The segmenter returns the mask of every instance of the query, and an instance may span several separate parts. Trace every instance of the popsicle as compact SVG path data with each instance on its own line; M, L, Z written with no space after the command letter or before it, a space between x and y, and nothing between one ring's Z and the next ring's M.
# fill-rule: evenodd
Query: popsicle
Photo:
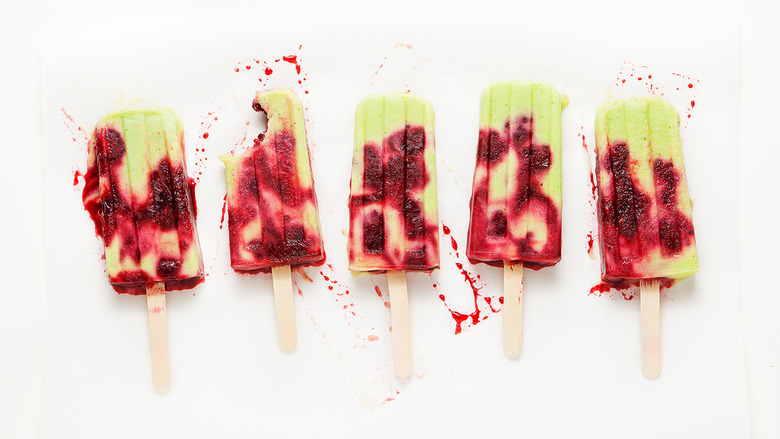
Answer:
M292 90L285 87L257 93L253 103L253 109L267 113L267 131L259 135L252 147L242 152L227 154L220 157L226 166L228 219L231 265L236 272L273 272L279 342L284 350L293 350L297 343L291 275L291 267L321 264L325 258L322 242L302 107L299 99Z
M561 211L562 207L561 178L561 113L568 103L568 98L560 94L550 85L538 82L503 81L492 84L485 89L481 97L480 130L471 200L471 213L466 253L472 262L480 262L504 267L504 352L511 357L518 357L522 349L522 318L523 266L538 269L556 264L561 259Z
M411 372L411 351L405 271L430 271L439 267L439 236L434 138L434 113L432 105L422 97L407 93L391 93L368 96L357 105L355 124L355 136L350 201L350 225L348 237L349 269L354 272L387 273L390 293L391 316L395 371L400 377L408 377Z
M170 389L165 290L192 288L202 281L204 273L195 220L194 191L186 172L182 126L174 111L166 109L126 110L108 115L98 123L90 140L83 201L104 243L107 273L112 287L119 292L147 296L155 389L162 393Z
M670 283L689 277L698 270L691 201L688 192L679 131L679 114L665 98L651 96L610 101L597 110L595 128L599 201L598 206L602 279L608 283L624 285L639 283L642 326L643 374L649 378L656 378L660 372L660 321L659 282Z

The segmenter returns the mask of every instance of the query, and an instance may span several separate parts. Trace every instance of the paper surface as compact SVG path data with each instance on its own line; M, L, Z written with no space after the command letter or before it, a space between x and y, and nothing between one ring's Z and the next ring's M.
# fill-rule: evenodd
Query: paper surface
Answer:
M615 23L587 14L555 23L530 22L518 27L511 12L501 17L449 15L430 25L425 12L410 18L395 12L360 25L329 11L265 17L260 28L248 17L217 23L192 21L114 23L58 35L43 56L47 282L50 332L42 420L42 437L180 437L304 436L385 437L413 434L469 436L507 431L555 437L749 437L739 302L738 262L731 251L739 245L737 207L739 55L737 21L724 11L692 26L688 20L695 12L683 10L674 17L643 10L643 24L655 13L663 25L641 25L628 19ZM98 118L120 107L159 105L174 108L185 125L189 174L197 180L198 222L207 281L193 290L167 294L173 391L163 398L153 393L145 299L113 293L106 279L101 244L81 203L87 137ZM662 293L662 374L657 381L643 379L640 369L639 303L614 294L588 294L599 278L599 262L588 255L588 235L596 229L586 147L593 149L593 110L607 98L662 92L678 108L701 267L699 274ZM502 274L500 268L470 265L463 254L477 141L480 92L490 81L509 78L546 81L568 96L571 103L563 113L563 260L553 268L525 272L524 349L519 360L508 360L502 352L500 303ZM441 271L409 275L413 377L402 381L393 376L386 278L380 275L354 277L347 271L346 237L355 104L366 94L406 89L429 98L435 108L440 220L451 232L441 234ZM287 355L278 346L270 275L239 276L229 269L227 223L222 217L225 171L217 156L250 143L262 128L261 117L250 108L256 89L290 86L303 101L328 264L294 273L299 343L295 351Z

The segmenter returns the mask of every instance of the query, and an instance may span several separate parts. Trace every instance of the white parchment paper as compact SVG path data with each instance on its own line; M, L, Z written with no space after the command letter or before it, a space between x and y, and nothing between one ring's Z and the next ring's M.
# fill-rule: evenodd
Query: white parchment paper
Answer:
M740 315L737 258L739 48L737 21L730 11L708 12L705 22L695 9L661 10L633 8L609 17L583 10L562 14L536 6L534 10L511 8L500 15L461 10L393 10L358 21L359 11L319 11L210 20L120 21L56 33L44 54L44 154L49 335L41 437L309 437L488 436L501 432L534 437L748 437L749 429ZM156 396L152 386L145 298L114 294L106 279L101 244L81 203L87 138L99 117L118 108L153 105L173 107L185 124L189 173L197 180L198 224L207 278L197 289L167 294L173 390L167 396ZM589 237L597 239L587 151L593 147L593 110L609 97L662 93L678 107L701 266L700 273L662 294L662 377L648 382L640 372L639 305L618 293L590 294L600 275L597 250L589 256ZM509 78L548 81L571 99L563 115L563 260L553 268L525 272L525 344L520 360L505 359L501 339L501 269L470 265L464 254L469 200L477 142L479 93L490 81ZM355 104L368 93L406 90L426 96L435 107L440 220L452 232L441 235L441 271L409 275L414 377L400 381L393 374L385 276L352 276L346 268L346 232ZM294 274L299 342L294 353L282 353L277 344L270 275L240 276L229 269L227 223L223 222L224 170L218 155L252 143L263 123L250 106L255 91L278 86L292 87L303 101L328 263Z

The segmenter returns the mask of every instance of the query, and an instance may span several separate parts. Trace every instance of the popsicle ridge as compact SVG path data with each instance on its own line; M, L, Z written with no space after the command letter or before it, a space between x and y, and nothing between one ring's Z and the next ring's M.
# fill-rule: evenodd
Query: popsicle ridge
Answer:
M227 182L228 224L231 246L231 266L238 271L270 271L272 267L286 265L296 266L322 263L325 257L322 242L302 107L299 100L291 89L282 88L257 93L253 105L254 110L266 112L268 119L268 129L255 139L253 147L243 152L220 156L226 167Z
M190 288L203 280L203 270L195 222L194 191L186 172L183 150L183 132L179 120L171 110L130 110L109 115L98 123L89 144L88 166L82 200L95 225L96 233L103 238L108 276L113 287L120 293L145 294L145 284L149 282L165 282L166 290Z
M432 105L421 97L403 93L370 96L361 101L356 112L356 126L350 201L350 228L348 240L349 268L354 271L419 270L432 270L439 266L438 223L433 122L434 116Z
M500 265L505 261L524 262L525 266L536 269L557 263L561 257L561 112L569 101L548 84L505 80L492 84L482 93L479 137L471 203L471 212L467 248L467 255L472 261Z
M598 109L596 123L597 147L597 171L599 187L600 245L602 255L602 276L607 282L654 278L684 279L698 270L691 205L685 176L679 131L679 115L669 102L659 96L610 101Z

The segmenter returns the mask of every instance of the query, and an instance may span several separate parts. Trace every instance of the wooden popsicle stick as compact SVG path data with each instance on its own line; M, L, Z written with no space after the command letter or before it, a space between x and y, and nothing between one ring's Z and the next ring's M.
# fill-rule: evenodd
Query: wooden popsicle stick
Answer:
M153 380L155 389L160 394L166 394L171 388L167 317L167 311L164 281L146 284L147 300L147 304L151 350Z
M412 358L411 347L411 340L408 299L408 295L405 272L403 271L388 271L387 274L389 289L391 316L393 351L395 373L400 377L406 378L411 375Z
M519 356L522 350L523 324L523 262L504 261L504 305L503 309L504 327L504 351L507 356L511 358L515 358Z
M291 275L291 269L289 265L272 267L275 305L277 322L278 337L281 348L286 351L290 351L296 348L297 342L297 336L294 306L294 298Z
M658 279L640 280L640 298L641 320L642 348L642 371L644 376L649 379L656 379L660 374L661 369L660 348L660 288Z

